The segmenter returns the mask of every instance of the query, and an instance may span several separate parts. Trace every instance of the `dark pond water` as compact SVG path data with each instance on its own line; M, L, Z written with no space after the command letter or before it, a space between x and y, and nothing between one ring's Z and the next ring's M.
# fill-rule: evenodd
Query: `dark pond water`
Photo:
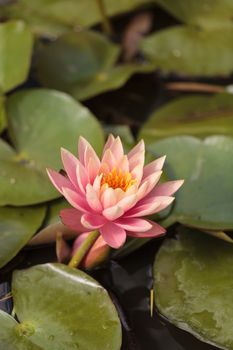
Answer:
M124 337L123 342L122 350L216 350L217 348L201 342L189 334L175 327L162 319L155 310L153 316L150 315L150 291L152 287L152 266L155 254L159 247L162 241L156 241L146 245L137 252L119 261L110 261L107 266L92 272L92 276L98 280L109 292L118 310L122 323ZM55 250L53 246L41 248L41 247L28 250L24 250L9 264L4 269L0 270L0 298L11 290L9 284L12 269L19 268L25 268L40 263L56 261ZM12 309L12 300L8 299L0 303L0 308L10 313Z

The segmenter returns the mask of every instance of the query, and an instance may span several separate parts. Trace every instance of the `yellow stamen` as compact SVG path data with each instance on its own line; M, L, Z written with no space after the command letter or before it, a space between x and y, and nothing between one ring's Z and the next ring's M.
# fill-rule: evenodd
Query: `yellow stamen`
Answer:
M110 187L114 189L121 188L125 193L129 187L136 183L136 179L133 179L132 174L129 172L122 173L122 169L116 170L116 168L114 167L111 172L103 174L101 182L101 186L106 184Z

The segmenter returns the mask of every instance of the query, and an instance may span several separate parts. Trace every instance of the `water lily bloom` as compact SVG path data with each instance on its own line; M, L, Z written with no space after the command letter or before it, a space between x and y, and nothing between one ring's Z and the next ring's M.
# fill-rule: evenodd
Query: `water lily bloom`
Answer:
M60 214L63 223L71 229L80 233L98 230L106 243L113 248L118 248L124 244L127 235L135 237L156 237L165 233L165 229L158 224L145 218L164 209L171 204L174 199L173 194L182 186L183 180L169 182L158 184L161 175L165 157L161 157L144 166L145 146L143 140L138 143L126 156L120 138L109 135L100 160L93 148L82 136L79 140L78 149L79 159L65 149L61 149L61 155L66 175L61 174L53 170L48 170L48 174L53 184L72 206L73 208L63 209Z

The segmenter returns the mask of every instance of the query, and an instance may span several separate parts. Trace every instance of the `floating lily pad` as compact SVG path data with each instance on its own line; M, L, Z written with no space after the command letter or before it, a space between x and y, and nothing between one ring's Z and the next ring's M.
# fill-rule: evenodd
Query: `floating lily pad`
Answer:
M185 136L167 138L154 143L149 146L149 150L157 156L167 155L165 170L168 175L171 179L179 179L184 178L185 182L181 189L177 193L172 212L164 222L166 226L177 221L183 224L209 230L228 230L233 229L233 183L231 175L233 171L233 138L222 136L215 136L209 137L202 141L196 138Z
M156 0L157 5L158 4L179 20L189 24L197 25L203 27L211 28L216 27L224 27L232 25L232 21L233 5L232 1L226 0L185 0L187 1L179 0L174 2L173 0Z
M233 46L232 35L233 37L233 26L227 28L208 30L200 30L194 27L178 26L177 27L166 29L154 34L153 34L142 40L141 45L142 50L146 57L159 69L166 73L172 73L174 72L182 75L195 76L212 76L223 75L225 76L231 74L233 70L233 62L232 58Z
M33 38L29 28L21 21L11 21L4 23L0 24L0 91L6 92L12 89L26 80L30 66L31 56L32 52Z
M42 47L38 52L37 76L40 82L43 86L68 92L78 100L83 100L94 96L103 92L121 87L128 80L130 76L136 72L144 72L152 69L151 65L133 64L114 66L119 56L119 47L97 32L91 31L83 31L79 32L73 32L67 33L60 37L55 41Z
M38 349L54 350L75 349L84 350L88 349L103 350L119 350L121 346L121 325L116 311L106 291L93 279L81 271L59 264L47 264L33 267L27 270L15 272L13 278L13 290L14 306L17 317L20 323L18 323L8 315L0 313L0 327L1 342L1 346L6 350L25 350Z
M82 26L91 26L101 21L102 17L99 9L97 1L89 0L32 0L21 0L16 3L9 4L1 8L6 17L11 18L21 18L27 22L32 28L35 33L44 35L53 36L59 35L65 31ZM104 3L108 15L111 16L126 12L134 9L134 8L153 2L150 0L109 0Z
M6 116L5 111L4 100L4 96L1 96L0 94L0 132L2 132L6 126Z
M233 320L232 318L233 310L232 300L233 296L233 248L231 244L210 237L201 232L183 228L179 232L177 239L169 239L165 240L156 257L154 267L154 279L155 301L160 313L177 326L191 333L202 340L215 345L221 348L230 350L233 349L233 332L232 334Z
M174 100L152 113L148 120L144 125L139 136L149 143L161 138L176 135L190 135L204 137L214 134L223 134L233 136L233 99L231 95L226 93L222 93L211 96L190 96L181 98Z
M46 207L42 207L26 208L16 208L10 207L0 208L0 268L10 261L26 244L41 225L45 215Z
M81 105L66 94L50 90L36 89L16 93L9 98L7 102L7 110L10 136L15 149L12 148L2 140L0 143L0 157L1 161L0 180L0 205L20 205L36 204L60 197L59 193L55 190L49 180L45 170L48 167L60 169L62 166L60 158L60 147L68 148L73 153L77 153L77 147L78 137L81 135L87 138L93 145L98 152L102 149L103 139L103 133L99 124L89 110Z

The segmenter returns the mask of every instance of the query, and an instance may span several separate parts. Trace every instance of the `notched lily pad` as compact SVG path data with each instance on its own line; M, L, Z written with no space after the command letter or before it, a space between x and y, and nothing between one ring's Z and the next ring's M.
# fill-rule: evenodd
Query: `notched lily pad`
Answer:
M84 350L88 349L99 350L119 350L121 346L121 325L116 311L105 289L102 287L93 279L80 270L72 269L64 265L58 264L48 264L44 265L39 265L23 271L16 271L13 276L13 290L14 306L17 317L20 323L16 324L15 320L8 315L0 312L0 337L2 332L4 335L0 345L4 346L4 350L29 350L33 349L56 350L72 349L77 350Z
M46 211L46 207L40 206L41 207L23 208L18 208L8 207L0 208L0 268L10 261L27 243L33 235L41 225L45 216Z
M165 170L169 177L173 179L185 178L185 183L176 195L176 200L170 215L164 221L165 226L177 222L187 225L208 230L233 230L233 219L232 215L233 209L233 184L231 175L233 171L233 138L222 136L215 136L209 137L202 141L196 138L185 136L167 138L151 144L148 149L157 156L167 155Z
M233 310L232 297L233 299L233 248L231 244L210 237L201 232L183 228L181 228L176 239L171 239L165 240L156 257L154 267L154 279L155 301L160 313L177 326L191 333L200 339L224 349L233 350L233 336L232 332L233 322L232 316Z
M30 66L32 50L33 40L32 34L28 26L24 22L20 21L11 21L4 23L0 24L0 91L6 92L12 89L26 80L27 76Z
M86 137L93 145L97 151L101 150L103 142L103 132L101 127L90 111L67 95L53 90L36 89L19 92L12 95L7 101L7 111L10 137L15 149L11 147L2 140L0 140L0 158L1 162L0 179L0 205L14 205L19 206L39 203L54 199L59 197L59 193L54 189L49 180L45 170L48 167L60 169L62 166L60 158L60 148L65 147L75 154L77 151L77 142L80 135Z
M194 27L176 26L176 27L163 30L157 33L153 34L142 40L141 45L142 50L146 57L159 69L166 73L177 73L186 76L204 76L208 77L219 76L226 76L232 73L233 69L233 62L232 58L233 44L232 38L233 34L233 26L227 28L215 29L206 31L198 29Z
M201 137L205 137L214 134L223 134L231 136L233 135L233 99L231 95L226 93L223 93L212 96L190 96L181 98L174 100L152 113L148 120L144 125L139 136L149 143L161 138L178 135L191 135Z

